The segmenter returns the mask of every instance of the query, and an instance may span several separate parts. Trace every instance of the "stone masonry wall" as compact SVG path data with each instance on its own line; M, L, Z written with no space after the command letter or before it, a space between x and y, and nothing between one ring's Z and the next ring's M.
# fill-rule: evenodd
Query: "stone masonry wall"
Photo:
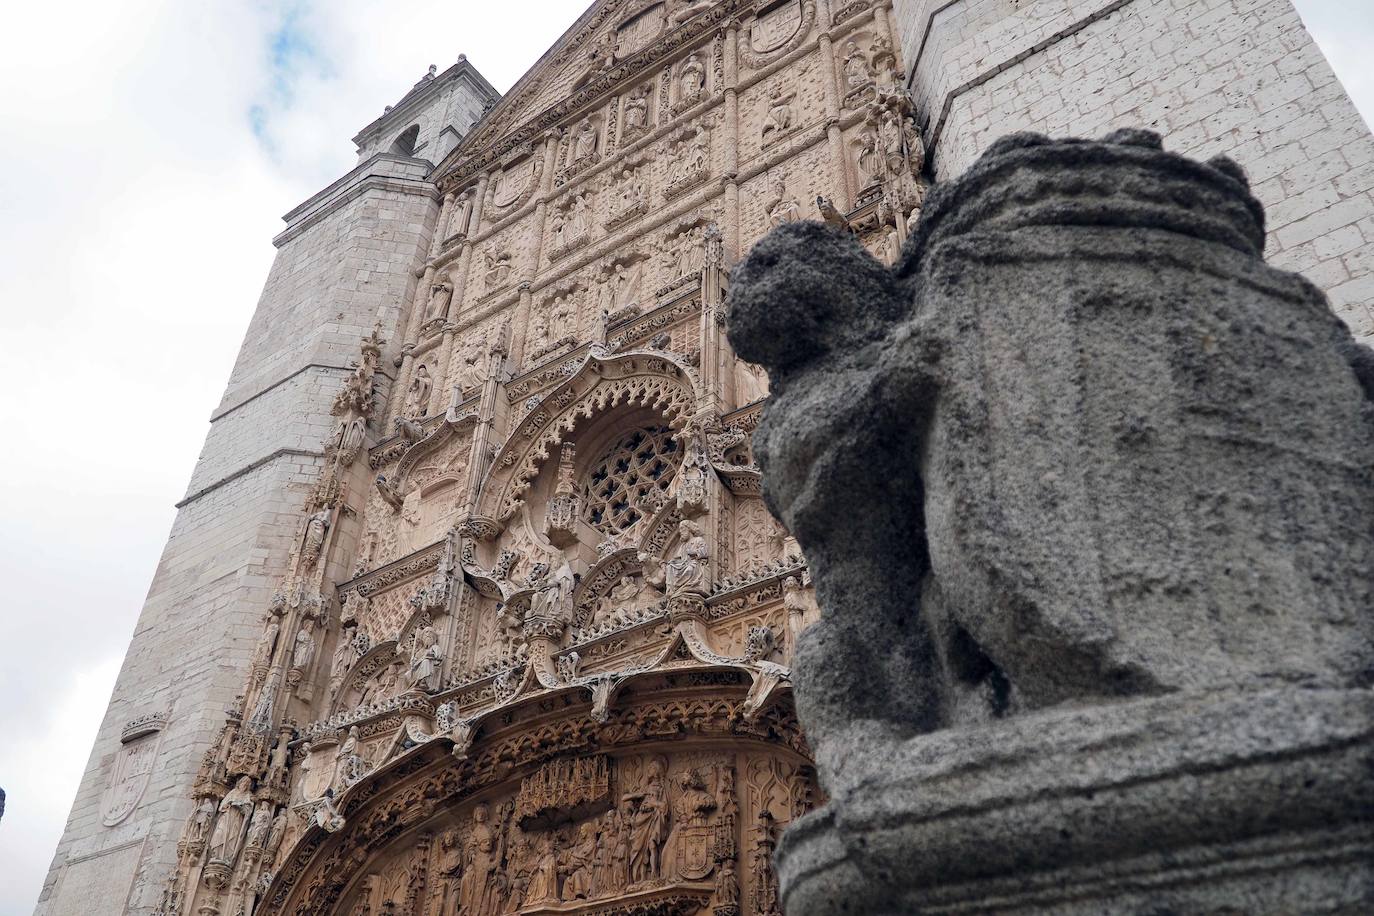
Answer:
M1268 213L1267 257L1275 266L1304 273L1327 292L1337 313L1367 342L1374 335L1374 140L1288 0L895 0L910 85L924 120L936 178L959 175L995 137L1017 130L1096 137L1117 126L1144 126L1164 133L1167 149L1202 159L1225 152L1243 165Z
M151 913L176 862L176 838L192 807L190 792L201 758L224 720L224 710L244 688L245 671L273 590L279 585L293 539L298 536L303 498L317 475L323 439L331 429L330 405L364 336L380 318L384 336L395 339L402 305L410 303L416 281L414 272L428 248L438 209L426 162L384 156L367 163L296 210L278 243L280 249L161 559L36 911L43 916ZM113 827L103 824L100 802L117 764L121 730L134 716L168 712L150 781L133 813Z

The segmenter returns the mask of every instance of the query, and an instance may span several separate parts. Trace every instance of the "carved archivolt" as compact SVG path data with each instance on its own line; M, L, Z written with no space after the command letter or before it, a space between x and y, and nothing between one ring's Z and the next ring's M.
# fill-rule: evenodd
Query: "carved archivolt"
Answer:
M635 352L608 357L603 353L590 355L579 370L565 382L548 392L518 427L496 457L492 474L483 482L478 515L505 523L523 504L523 497L544 463L581 419L586 419L617 406L638 405L655 407L674 430L683 427L696 409L699 389L695 371L670 354Z
M559 864L543 894L555 912L585 900L683 897L694 902L685 912L738 896L741 875L746 896L767 892L772 873L755 871L751 853L759 823L782 825L814 803L815 786L807 748L789 706L779 704L750 723L742 715L746 700L730 678L705 672L660 676L639 701L627 702L598 723L577 705L551 720L538 700L511 709L500 722L461 723L462 741L432 740L372 770L332 801L338 820L308 827L285 858L259 909L259 914L338 914L340 905L382 888L371 883L400 869L408 882L396 881L397 892L416 891L416 913L447 884L454 905L461 896L469 913L485 899L484 883L463 882L462 871L426 854L441 837L451 851L476 838L479 855L463 859L505 893L519 877L523 903L532 903L521 857L546 848L548 865ZM625 874L603 869L599 882L580 870L595 861L589 839L594 833L626 844ZM493 901L483 912L508 913L503 902ZM516 844L530 842L531 853L514 854ZM581 862L578 839L585 845L588 862ZM615 818L626 816L624 832Z

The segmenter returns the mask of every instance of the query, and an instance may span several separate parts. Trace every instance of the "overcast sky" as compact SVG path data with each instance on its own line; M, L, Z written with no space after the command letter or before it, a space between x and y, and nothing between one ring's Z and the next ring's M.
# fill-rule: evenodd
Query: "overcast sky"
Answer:
M211 2L176 0L79 0L7 4L0 53L0 349L8 387L0 403L0 425L9 435L0 463L0 783L9 794L0 834L0 916L28 916L33 907L168 530L270 264L281 215L354 165L351 137L402 95L434 62L442 72L461 52L504 92L584 8L583 0L250 0ZM1368 121L1374 113L1374 2L1297 0L1297 5Z

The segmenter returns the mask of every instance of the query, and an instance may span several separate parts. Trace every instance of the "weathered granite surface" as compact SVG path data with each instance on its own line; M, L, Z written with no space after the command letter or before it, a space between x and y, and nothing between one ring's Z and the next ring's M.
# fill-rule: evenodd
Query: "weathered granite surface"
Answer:
M825 616L802 637L795 668L798 706L832 802L787 833L778 858L789 913L978 912L1368 912L1374 904L1374 446L1371 362L1311 283L1263 264L1264 216L1239 167L1225 158L1201 164L1163 151L1154 133L1121 130L1096 143L1017 134L998 142L961 178L935 189L895 272L883 268L850 238L819 224L787 224L760 242L734 273L728 332L738 354L769 369L773 393L754 441L769 504L807 551Z

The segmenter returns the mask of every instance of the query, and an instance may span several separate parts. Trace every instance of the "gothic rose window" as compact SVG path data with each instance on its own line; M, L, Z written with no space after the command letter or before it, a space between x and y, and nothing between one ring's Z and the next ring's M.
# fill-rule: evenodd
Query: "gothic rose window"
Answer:
M679 459L680 447L667 426L653 426L639 429L618 439L592 467L586 484L584 521L607 535L613 535L631 529L642 517L653 513L672 481Z

